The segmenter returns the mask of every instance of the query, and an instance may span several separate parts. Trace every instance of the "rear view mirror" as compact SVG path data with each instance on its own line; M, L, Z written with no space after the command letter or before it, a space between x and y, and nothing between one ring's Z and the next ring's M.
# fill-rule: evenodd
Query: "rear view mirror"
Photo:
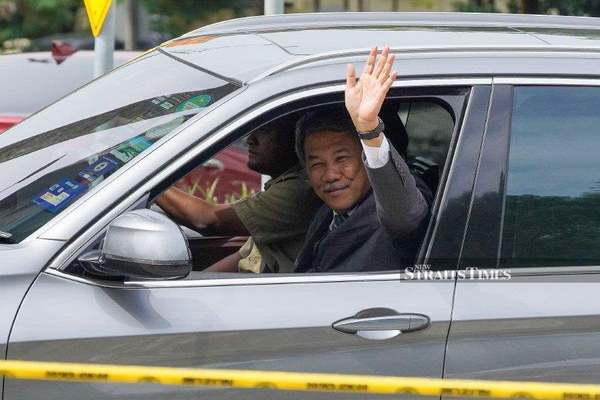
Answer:
M186 238L178 225L164 215L148 209L141 209L128 212L118 217L109 225L100 250L95 250L84 254L77 259L85 270L93 275L113 279L118 278L131 280L140 279L176 279L183 278L189 274L192 268L191 255Z

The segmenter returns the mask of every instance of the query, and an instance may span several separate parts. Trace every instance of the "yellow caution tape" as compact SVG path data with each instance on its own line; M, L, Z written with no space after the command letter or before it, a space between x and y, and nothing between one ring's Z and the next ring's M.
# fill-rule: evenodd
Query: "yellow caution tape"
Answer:
M197 385L230 388L287 390L292 391L312 391L387 394L407 394L439 397L441 395L467 397L512 398L559 400L600 400L600 385L496 381L379 376L264 371L201 369L64 363L17 361L0 361L0 376L19 379L128 383L152 383L170 385Z

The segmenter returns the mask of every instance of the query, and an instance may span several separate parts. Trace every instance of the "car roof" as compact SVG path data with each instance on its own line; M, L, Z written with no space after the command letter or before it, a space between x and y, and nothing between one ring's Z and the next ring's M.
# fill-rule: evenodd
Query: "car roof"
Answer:
M600 29L600 20L596 18L571 16L516 14L486 13L430 12L328 12L323 13L305 13L247 17L228 20L205 26L183 36L195 36L201 34L221 34L241 32L263 32L271 30L301 30L319 27L366 27L385 26L389 25L398 26L439 26L462 27L526 27L572 29Z
M295 14L241 18L210 25L194 31L163 45L162 49L172 55L192 64L228 77L247 82L285 70L329 59L349 57L366 53L372 45L388 45L397 53L427 53L427 57L437 54L461 51L464 57L470 54L475 57L483 51L501 53L518 51L531 53L531 57L548 51L569 52L568 58L600 53L600 22L597 18L530 15L448 13L388 13L331 13Z

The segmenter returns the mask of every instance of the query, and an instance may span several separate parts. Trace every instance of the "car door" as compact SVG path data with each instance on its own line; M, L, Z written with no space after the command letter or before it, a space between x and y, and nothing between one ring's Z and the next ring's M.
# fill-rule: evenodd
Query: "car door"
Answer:
M410 280L404 265L398 271L377 273L325 274L225 275L194 272L186 279L175 281L107 282L51 268L40 275L24 300L12 330L8 351L8 359L127 364L155 366L199 367L386 375L441 377L454 288L454 280ZM462 199L470 197L489 99L490 88L484 85L464 89L452 133L451 150L444 168L427 240L420 259L424 263L435 260L436 268L454 270L462 238L457 240L456 230L464 229L468 206ZM347 398L344 394L324 394L186 387L23 381L7 379L5 386L4 400L35 398L41 394L48 399L84 398L89 399L124 398L162 399L210 397L215 399L278 398ZM379 328L346 332L334 329L333 323L352 317L365 321L383 314L402 322L406 317L425 316L426 321L414 332L383 331Z
M461 261L467 279L458 279L444 377L558 382L597 383L600 379L600 251L597 244L600 239L600 215L598 185L600 138L598 133L600 98L600 86L597 80L502 79L495 87L478 174L469 225Z

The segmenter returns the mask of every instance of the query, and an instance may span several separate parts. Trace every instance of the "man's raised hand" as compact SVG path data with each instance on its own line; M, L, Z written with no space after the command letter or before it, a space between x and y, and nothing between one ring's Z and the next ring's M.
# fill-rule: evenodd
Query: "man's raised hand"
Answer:
M378 122L377 118L386 95L396 77L396 72L392 71L394 60L394 55L389 54L389 47L385 46L382 52L381 56L377 57L377 47L372 48L370 52L364 69L360 77L357 82L354 64L347 65L345 97L345 104L357 130L363 132L377 128Z

